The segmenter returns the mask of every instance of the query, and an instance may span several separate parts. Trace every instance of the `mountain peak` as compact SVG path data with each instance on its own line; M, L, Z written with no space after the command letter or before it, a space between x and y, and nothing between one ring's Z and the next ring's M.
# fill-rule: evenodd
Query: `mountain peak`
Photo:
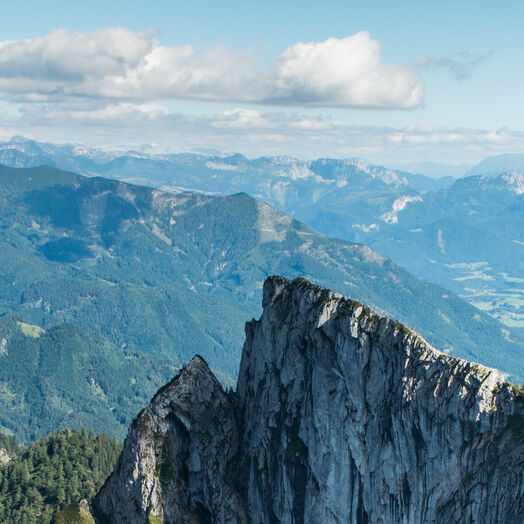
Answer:
M111 523L143 521L154 516L163 522L329 522L431 522L435 521L516 522L522 518L522 395L503 382L503 377L494 370L442 354L402 324L376 314L366 306L302 279L291 280L271 275L264 284L264 307L261 319L248 322L236 394L226 394L205 363L197 356L142 412L130 430L116 469L94 501L98 517L111 516Z
M197 354L198 355L193 356L186 366L182 369L181 373L184 375L199 376L199 377L204 374L212 374L210 369L207 363L203 357Z
M181 383L196 382L207 382L214 379L216 380L207 363L204 358L199 355L195 355L180 371L173 379L159 390L155 396L155 398L167 391L177 388Z

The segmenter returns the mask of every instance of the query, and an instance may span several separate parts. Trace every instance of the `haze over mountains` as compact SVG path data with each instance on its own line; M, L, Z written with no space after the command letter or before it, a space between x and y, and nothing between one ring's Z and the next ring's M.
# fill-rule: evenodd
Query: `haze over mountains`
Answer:
M106 152L73 146L57 146L18 139L0 145L0 164L23 167L48 164L90 175L100 175L152 186L171 191L187 190L222 195L244 192L287 213L325 234L368 245L424 280L444 286L514 329L524 329L524 195L524 167L521 155L502 155L488 158L470 169L471 176L456 180L449 176L438 179L367 164L357 159L349 160L322 159L305 162L287 157L266 157L250 160L242 156L187 154L160 155L135 152Z
M401 162L388 165L394 169L398 169L412 173L420 173L438 179L448 177L458 178L466 175L467 172L474 164L462 164L458 165L452 164L445 164L433 162Z
M502 173L510 171L517 171L524 172L524 154L513 153L513 154L506 153L498 155L486 157L484 160L473 166L466 172L466 176L473 175L496 176Z

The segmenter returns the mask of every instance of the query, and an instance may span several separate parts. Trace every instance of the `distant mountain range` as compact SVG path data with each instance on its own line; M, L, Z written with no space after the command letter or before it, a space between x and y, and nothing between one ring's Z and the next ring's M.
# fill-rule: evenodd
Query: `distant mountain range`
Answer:
M57 145L16 138L8 142L0 143L0 164L12 167L33 167L48 165L90 176L98 175L177 191L186 190L220 194L231 194L237 192L249 192L253 196L273 204L290 205L295 204L299 207L306 205L306 201L341 193L346 194L354 191L353 183L357 183L361 188L408 189L423 192L448 186L454 181L452 177L435 179L422 174L415 174L368 164L358 159L339 160L333 159L321 159L313 161L303 161L287 156L249 159L239 154L231 155L209 155L193 153L167 154L153 154L137 151L115 151L109 152L70 145Z
M366 244L426 281L436 283L456 293L514 329L524 330L524 198L524 155L501 155L487 159L468 170L473 176L457 179L448 176L440 179L367 164L357 159L345 160L322 159L305 162L289 157L265 157L251 160L241 156L186 154L161 155L138 152L106 152L68 145L58 146L20 139L0 144L0 163L11 166L25 167L46 164L92 176L99 175L177 192L189 190L207 194L225 195L244 192L294 217L326 235Z
M366 202L353 202L349 205L329 205L310 222L313 227L330 235L364 242L421 278L441 285L457 293L471 303L491 313L511 327L524 329L524 175L518 172L510 172L494 177L475 176L459 179L448 188L417 195L407 193L391 202L389 209L370 209Z
M448 177L459 178L465 176L468 171L474 165L470 164L462 164L458 165L437 163L433 162L407 162L403 163L401 162L387 166L394 169L398 169L412 173L422 173L425 175L438 179Z
M449 176L455 178L459 178L478 175L489 176L497 176L503 173L511 171L517 171L524 172L524 154L512 153L510 154L501 154L487 157L476 164L463 164L459 165L435 163L431 162L410 162L393 164L393 169L398 169L412 173L422 173L433 178L443 178Z
M491 177L496 176L509 171L517 171L524 172L524 154L503 154L487 157L483 160L469 169L465 174L466 176L477 175L482 175Z

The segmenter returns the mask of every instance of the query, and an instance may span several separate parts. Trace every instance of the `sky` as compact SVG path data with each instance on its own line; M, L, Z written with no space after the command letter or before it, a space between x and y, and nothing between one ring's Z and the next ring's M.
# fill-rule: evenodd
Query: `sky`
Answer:
M21 1L3 6L0 21L0 140L19 135L43 141L78 144L109 149L141 149L163 152L194 151L240 152L248 156L289 155L304 159L323 157L358 157L377 163L402 164L413 162L474 163L489 155L524 151L524 1L412 1L350 1L223 2L183 1Z

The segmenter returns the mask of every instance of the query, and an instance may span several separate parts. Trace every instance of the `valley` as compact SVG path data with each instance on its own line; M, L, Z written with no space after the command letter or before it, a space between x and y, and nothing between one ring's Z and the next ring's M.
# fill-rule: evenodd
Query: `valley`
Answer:
M448 291L418 279L364 245L329 238L314 231L293 218L244 194L220 197L188 192L172 193L98 177L85 177L49 167L20 169L0 167L0 279L3 291L0 297L0 398L0 423L3 432L15 436L21 443L65 427L96 429L121 438L130 421L152 393L196 354L202 355L225 386L235 384L243 340L243 323L260 314L260 294L267 275L278 273L290 278L306 277L360 301L416 330L430 343L453 356L466 358L503 370L511 381L524 377L522 354L524 343L521 336Z

